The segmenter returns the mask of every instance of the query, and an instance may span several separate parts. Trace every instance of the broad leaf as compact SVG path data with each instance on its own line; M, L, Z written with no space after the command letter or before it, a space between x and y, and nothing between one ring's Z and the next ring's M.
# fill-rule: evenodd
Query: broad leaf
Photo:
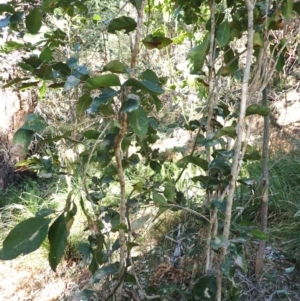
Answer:
M53 52L49 47L45 47L41 53L39 57L42 61L51 62L53 59L53 55L52 57Z
M42 23L42 16L41 12L37 9L33 9L26 17L26 27L28 31L32 34L37 34L39 31L41 27Z
M211 241L211 245L214 250L217 250L221 248L225 248L229 246L230 245L230 241L227 239L222 235L218 235L214 237Z
M48 226L50 222L50 219L46 219L39 217L33 217L21 222L16 226L12 229L4 241L2 250L0 252L0 260L10 260L15 258L22 254L26 255L38 249L47 236Z
M292 15L293 8L294 2L294 0L283 0L282 4L281 5L282 15L286 18L284 19L290 20Z
M253 229L255 230L251 230L249 233L253 235L256 238L260 240L268 240L268 235L262 231L257 229Z
M100 134L101 133L95 130L89 130L85 131L82 135L86 138L90 139L94 139L96 140L99 136Z
M127 73L126 68L121 62L117 60L112 60L114 61L111 61L107 64L104 66L102 71L109 71L115 73Z
M135 98L129 98L129 99L123 102L121 107L120 112L124 113L128 113L138 109L140 105L140 100Z
M10 153L15 156L17 157L26 155L28 151L28 148L31 142L31 140L35 132L22 129L18 129L14 135L12 143L12 148L10 149Z
M35 132L40 132L44 130L46 128L47 124L42 116L33 113L26 116L25 121L22 127L20 128L22 129Z
M84 85L84 88L92 90L92 89L96 89L114 86L121 86L120 81L118 76L114 74L105 74L107 75L103 75L92 78L89 78Z
M253 48L256 49L260 49L264 47L264 40L262 35L261 32L256 32L254 33L253 42Z
M143 216L132 221L131 225L131 229L132 231L136 231L142 227L143 227L144 224L148 221L151 216L152 215L148 214L144 216Z
M91 97L87 94L83 94L78 100L76 104L76 111L79 116L83 115L89 106L91 105L92 101L92 97Z
M11 5L7 4L0 4L0 14L2 14L4 12L12 13L13 14L15 12L13 7Z
M205 171L209 170L208 169L208 165L207 161L198 157L190 155L188 155L184 157L175 163L180 168L185 168L188 163L190 163L200 167Z
M143 80L150 81L158 85L160 84L160 81L156 74L151 70L148 69L143 72L142 72L140 76Z
M218 43L219 46L222 47L226 46L229 42L231 37L231 31L229 22L226 20L219 26L218 27L216 34L216 39Z
M70 75L67 79L67 80L64 85L64 91L66 92L72 89L77 86L80 82L80 81L81 80L76 77L72 75Z
M167 202L164 196L160 194L159 194L155 191L154 190L152 194L154 205L158 207L165 207L167 204Z
M102 94L101 95L94 98L92 102L91 107L92 112L96 112L101 104L105 104L111 99L115 96L118 95L119 91L115 91L114 89L109 88L105 88L101 90L102 92Z
M23 49L24 48L24 44L13 41L9 41L4 43L2 43L4 44L0 46L0 52L9 53L15 50Z
M202 70L209 47L210 43L210 34L208 33L204 36L203 40L200 45L198 45L191 49L188 54L188 58L190 61L193 67L191 71L191 74L201 74Z
M148 121L147 114L143 108L141 107L138 108L138 109L129 113L128 114L128 122L129 124L132 128L135 134L141 139L142 139L147 135L148 127Z
M123 17L116 18L111 21L107 29L109 33L115 33L116 31L125 30L126 35L127 34L135 29L137 25L136 21L130 17L122 16Z
M173 42L171 39L164 37L158 36L154 36L151 34L149 35L147 35L142 41L146 48L151 50L157 48L157 49L161 49L168 46Z
M135 80L137 79L130 78L130 79L125 82L124 82L122 86L125 87L131 86L145 91L150 93L151 94L160 94L164 93L164 90L158 85L152 82L147 80L141 81Z
M67 243L68 232L66 228L66 223L64 213L62 213L53 223L50 228L48 233L48 237L50 245L49 260L50 265L53 271L56 271L56 268L64 254Z
M100 280L109 275L111 275L117 273L119 270L119 266L120 266L119 262L114 262L116 263L110 264L99 269L95 272L94 277L96 280Z
M175 185L174 181L170 181L172 180L168 181L167 181L164 188L164 192L163 192L165 197L166 197L167 200L173 202L175 199L175 194L176 196L175 189Z

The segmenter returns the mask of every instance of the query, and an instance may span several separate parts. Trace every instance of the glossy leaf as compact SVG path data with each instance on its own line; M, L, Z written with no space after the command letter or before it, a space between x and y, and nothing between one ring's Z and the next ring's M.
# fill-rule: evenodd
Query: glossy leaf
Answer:
M26 17L26 27L28 31L32 34L37 34L39 31L41 27L42 23L42 16L41 12L37 9L33 9Z
M146 70L145 71L141 73L140 77L144 80L152 82L158 85L159 85L160 81L156 74L152 70L148 69Z
M140 105L140 100L135 98L131 98L123 102L121 107L120 112L124 113L128 113L138 109Z
M122 86L125 87L131 86L145 91L150 93L151 94L160 94L164 93L164 90L158 85L152 82L147 80L141 81L136 80L136 79L131 78L125 82L124 83Z
M216 39L219 46L222 47L226 46L229 42L231 37L231 30L229 22L226 20L218 26L216 34Z
M153 36L152 34L148 35L142 40L142 41L146 48L151 50L152 49L161 49L168 46L172 43L172 40L166 37L157 36Z
M108 87L117 86L121 86L120 81L118 76L114 74L105 74L107 75L96 76L98 77L89 78L84 85L84 88L92 90L93 89L98 89Z
M119 94L119 91L115 91L114 89L110 88L105 88L101 90L102 92L102 94L94 98L92 102L91 107L92 112L96 112L101 104L105 104L111 99L115 96Z
M142 107L139 107L138 109L132 112L128 113L128 122L129 124L132 128L135 134L141 139L142 139L146 136L148 129L148 120L147 115L145 111Z
M118 263L120 262L116 262L112 264L110 264L99 269L95 272L94 277L96 280L100 280L109 275L111 275L117 273L119 269L120 264Z
M91 105L92 101L92 97L91 97L87 94L83 94L78 100L76 104L76 111L79 116L83 115L89 106Z
M10 260L15 258L22 254L25 255L30 253L38 249L47 236L48 226L50 222L50 219L46 219L39 217L33 217L21 222L10 231L8 235L5 239L3 243L3 247L0 253L0 260Z
M210 41L210 35L208 32L204 37L200 45L198 45L191 49L188 54L188 58L191 62L192 66L191 74L200 74L202 73L202 69L209 49Z
M117 60L112 60L114 61L111 61L107 64L104 66L102 71L109 71L115 73L126 73L126 67L121 62Z
M248 116L256 114L263 116L268 116L269 114L269 110L267 106L255 104L251 104L253 105L249 105L246 109L246 116Z
M48 237L50 245L49 260L50 265L53 271L56 271L56 268L62 258L64 254L67 243L68 232L66 227L66 223L64 213L62 213L53 223L50 228L48 233Z
M109 33L114 33L117 31L125 30L126 35L127 34L132 31L136 29L137 24L135 20L129 17L123 16L122 17L116 18L111 21L107 29Z

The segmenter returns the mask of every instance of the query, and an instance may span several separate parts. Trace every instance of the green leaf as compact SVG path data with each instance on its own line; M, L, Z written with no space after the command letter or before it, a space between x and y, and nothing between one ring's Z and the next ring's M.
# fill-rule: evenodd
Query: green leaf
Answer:
M160 94L164 93L164 90L158 85L152 82L147 80L141 81L135 80L137 79L130 78L130 79L125 82L124 82L122 86L125 87L132 86L138 89L140 89L148 92L151 94Z
M164 192L163 192L165 197L166 197L167 200L173 202L175 199L175 185L174 181L170 181L172 180L168 181L167 181L164 188Z
M129 17L123 16L122 17L116 18L111 21L108 27L108 32L111 33L115 33L116 31L125 30L126 35L127 34L132 31L136 29L137 24L135 20Z
M159 194L155 191L153 191L152 194L154 205L158 207L163 207L167 205L167 202L164 196L160 194Z
M92 97L87 94L83 94L78 100L76 104L76 111L79 116L83 115L89 106L91 105L92 101Z
M99 106L98 110L103 116L108 117L109 117L115 114L115 113L111 105L109 104L103 104Z
M64 254L67 243L68 232L66 228L66 223L64 213L62 213L53 223L50 228L48 233L48 237L50 245L49 260L50 265L53 271L56 271L56 268Z
M300 2L295 2L293 6L293 10L298 14L300 14ZM299 52L298 53L299 55Z
M279 72L283 70L285 63L285 55L282 53L281 53L278 58L277 63L276 61L276 65L275 67L277 72Z
M22 254L26 255L38 249L47 236L48 226L50 222L50 219L46 219L39 217L33 217L21 222L10 231L8 235L5 239L3 243L3 247L0 253L0 260L10 260L15 258Z
M45 94L47 87L46 81L43 81L42 85L39 90L39 96L40 100L42 100Z
M101 104L105 104L106 103L115 96L119 94L119 91L115 91L114 89L109 88L105 88L101 90L102 92L103 93L99 96L94 98L92 104L91 103L91 108L92 112L96 112Z
M156 74L152 70L148 69L146 70L145 71L141 73L140 77L144 80L152 82L158 85L160 84L160 81Z
M10 25L15 29L16 29L15 25L16 25L22 21L24 16L24 12L23 12L18 11L14 13L10 18Z
M226 19L218 28L216 34L216 39L217 41L219 46L222 47L226 46L229 42L231 37L231 31L229 22Z
M14 134L14 135L12 143L12 147L10 151L12 155L16 156L17 157L26 155L28 151L28 148L31 142L32 138L34 134L34 131L25 130L21 128Z
M103 75L92 78L89 78L84 85L84 88L92 90L93 89L97 89L114 86L121 86L120 81L118 76L114 74L105 74L107 75Z
M249 105L246 109L246 116L248 116L256 114L263 116L267 116L269 115L269 111L268 107L264 105L252 104L253 105Z
M41 217L42 218L52 214L55 213L55 210L47 208L43 209L42 209L37 212L36 212L35 216L37 217Z
M96 280L100 280L109 275L111 275L116 274L119 270L119 266L120 266L119 262L114 262L116 263L110 264L99 269L95 272L94 277Z
M104 66L102 71L109 71L115 73L127 73L126 68L121 62L117 60L112 60L114 61L111 61L107 64Z
M0 47L0 52L9 53L15 50L23 49L24 48L24 44L23 43L19 43L14 41L10 41L3 43Z
M151 215L150 214L146 214L148 215L143 216L132 221L131 226L131 230L133 231L137 231L139 229L150 219Z
M41 27L42 23L42 16L41 12L37 9L33 9L26 17L26 27L28 31L32 34L37 34L39 31Z
M162 166L161 165L160 163L154 160L151 160L149 166L150 164L150 168L157 173L160 173L161 171Z
M21 128L22 129L35 132L39 132L43 131L46 128L47 124L42 116L33 113L26 116L25 121Z
M290 20L292 15L293 8L294 2L294 0L283 0L282 4L281 5L282 15L286 18L284 19Z
M100 134L101 133L95 130L89 130L85 131L82 135L86 138L90 139L94 139L96 140L99 136Z
M264 40L262 35L261 32L256 32L254 33L253 42L253 48L256 49L260 49L264 47Z
M69 76L68 76L67 80L64 85L64 91L66 92L72 89L77 86L80 82L80 81L81 80L76 77L72 75L71 75Z
M225 248L229 246L230 245L230 241L222 235L218 235L214 237L211 241L211 245L214 250L217 250L221 248Z
M130 0L131 4L137 8L139 10L140 9L142 4L142 0Z
M4 12L12 13L13 14L15 12L13 7L11 5L7 4L0 4L0 14L2 14Z
M135 134L141 139L142 139L147 135L148 127L148 121L147 114L143 108L141 107L140 106L137 110L128 113L128 122L129 124L132 128Z
M140 100L135 98L129 98L129 99L123 102L121 107L120 112L124 113L128 113L138 109L140 105Z
M236 124L235 122L230 126L228 126L218 130L215 132L211 133L207 136L207 140L215 140L223 136L228 136L232 138L235 138L237 135Z
M41 53L40 54L39 58L43 61L49 62L53 60L53 52L49 47L45 47Z
M151 50L152 49L161 49L170 45L173 41L170 39L165 37L159 36L154 36L151 34L149 35L147 35L142 41L146 48Z
M268 235L262 231L257 229L253 229L255 230L251 230L249 233L253 235L254 237L259 239L260 240L268 240Z
M208 52L210 43L210 34L208 33L204 36L203 40L200 45L195 46L195 47L190 50L187 57L190 61L193 67L191 71L191 74L200 74L202 73L202 69L205 61L206 56Z
M195 156L189 155L188 155L184 157L175 163L180 168L185 168L188 163L190 163L200 167L205 171L209 170L208 169L208 162L205 160Z

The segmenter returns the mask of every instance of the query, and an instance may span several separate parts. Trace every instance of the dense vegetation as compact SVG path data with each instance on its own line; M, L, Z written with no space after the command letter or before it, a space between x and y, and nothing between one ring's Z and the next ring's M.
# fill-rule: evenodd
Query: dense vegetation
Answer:
M299 299L299 281L295 280L300 257L298 182L300 169L298 160L299 148L292 127L283 127L281 119L276 117L270 104L274 96L292 89L298 93L290 77L297 78L299 63L299 23L300 3L291 0L275 1L171 1L101 1L91 0L81 1L45 0L40 2L23 1L0 4L0 26L7 37L0 46L1 56L8 58L13 54L17 55L17 75L2 78L2 88L15 93L30 89L38 95L39 100L34 113L28 115L13 137L10 152L15 158L17 172L32 172L19 183L10 183L0 194L2 239L1 260L11 260L42 248L46 250L51 269L56 272L60 263L71 258L88 266L93 284L100 283L97 289L91 285L81 290L80 297L87 300L101 295L102 300L263 300L284 295ZM275 259L274 250L289 264L282 271L294 284L285 289L270 285L267 289L251 291L248 285L260 285L275 276L265 268ZM147 274L140 266L146 262ZM278 142L286 144L282 149ZM158 261L162 256L165 262Z

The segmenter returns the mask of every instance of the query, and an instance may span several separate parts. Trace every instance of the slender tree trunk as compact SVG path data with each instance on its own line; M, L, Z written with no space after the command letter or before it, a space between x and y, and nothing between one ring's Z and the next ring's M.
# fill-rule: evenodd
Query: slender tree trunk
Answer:
M269 176L268 169L269 137L269 116L264 116L264 125L263 144L262 167L262 171L263 175L262 184L263 189L262 193L261 212L261 231L267 234L267 229L268 207L268 202ZM258 252L256 257L255 274L258 275L260 274L262 268L265 250L266 242L265 240L261 240L259 244ZM263 91L263 105L268 107L267 86Z
M119 134L116 140L115 147L115 153L118 172L118 176L120 185L120 224L126 224L126 188L124 172L122 165L122 159L121 144L124 137L127 131L127 114L123 113L120 113L120 122L121 126ZM137 23L136 34L135 36L134 47L132 51L131 62L131 66L130 77L134 77L137 63L137 58L139 50L140 44L140 39L143 22L143 13L144 1L141 1L139 8L137 8L137 16L138 14ZM121 301L122 299L123 281L126 265L125 261L126 257L125 255L126 251L126 239L124 230L120 229L119 232L120 254L120 259L119 280L121 283L117 290L116 295L116 301ZM122 93L121 100L122 102L126 100L127 94L127 90Z
M241 100L239 118L237 128L237 137L235 147L235 154L233 160L231 172L232 176L229 186L226 209L224 225L223 233L224 237L228 239L230 231L232 210L232 206L235 188L236 181L238 176L238 164L241 158L242 152L242 148L244 125L244 121L245 115L248 96L248 92L250 74L250 70L252 58L254 29L253 31L253 14L254 4L252 0L245 0L246 5L248 13L248 28L247 45L246 62L245 66L243 79ZM221 252L219 265L217 273L217 286L216 301L222 301L222 279L223 275L222 270L222 263L224 262L227 251L227 247L222 248Z

